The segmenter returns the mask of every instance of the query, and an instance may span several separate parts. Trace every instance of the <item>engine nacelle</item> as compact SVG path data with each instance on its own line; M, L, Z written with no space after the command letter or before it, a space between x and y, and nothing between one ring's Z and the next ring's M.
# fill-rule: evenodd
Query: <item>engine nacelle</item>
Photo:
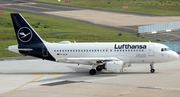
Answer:
M108 70L114 72L120 72L123 68L124 62L122 61L109 61L111 62L107 62L105 65L106 70Z
M127 63L123 66L126 67L132 67L134 65L131 63Z

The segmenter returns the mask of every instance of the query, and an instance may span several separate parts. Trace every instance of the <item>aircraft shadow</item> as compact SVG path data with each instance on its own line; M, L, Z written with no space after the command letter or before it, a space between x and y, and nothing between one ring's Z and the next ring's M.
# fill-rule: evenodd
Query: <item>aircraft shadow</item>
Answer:
M68 75L66 75L57 77L56 77L44 79L36 81L37 82L45 82L59 80L64 80L62 81L69 80L84 81L94 79L109 77L113 77L126 74L127 75L131 74L129 75L142 74L152 74L149 72L123 72L119 73L107 72L97 72L97 74L95 75L89 75L89 73L85 72L86 73L78 72L74 72L72 73L63 73ZM83 79L84 78L86 79Z

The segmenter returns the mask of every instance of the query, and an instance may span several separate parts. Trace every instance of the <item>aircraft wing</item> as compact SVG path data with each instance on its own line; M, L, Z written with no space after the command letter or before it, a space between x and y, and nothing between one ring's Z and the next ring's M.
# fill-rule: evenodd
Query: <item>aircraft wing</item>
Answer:
M81 57L83 58L65 58L66 60L70 60L74 61L72 60L76 61L74 60L85 61L98 61L103 60L101 61L110 60L120 60L116 57L85 57L87 58Z
M73 63L83 62L96 63L98 61L118 61L119 60L118 57L73 57L75 58L71 57L73 58L61 58L56 61L63 62L75 62Z

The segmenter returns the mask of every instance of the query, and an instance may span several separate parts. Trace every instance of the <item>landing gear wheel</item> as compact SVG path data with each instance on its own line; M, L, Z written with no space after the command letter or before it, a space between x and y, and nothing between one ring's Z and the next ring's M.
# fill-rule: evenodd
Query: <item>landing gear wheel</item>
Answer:
M99 68L99 67L98 65L96 68L97 71L101 71L103 69Z
M155 72L154 65L153 61L151 64L150 62L150 72L153 73Z
M90 75L95 75L96 74L96 70L95 69L91 69L89 72Z
M155 69L151 69L150 72L153 73L155 72Z

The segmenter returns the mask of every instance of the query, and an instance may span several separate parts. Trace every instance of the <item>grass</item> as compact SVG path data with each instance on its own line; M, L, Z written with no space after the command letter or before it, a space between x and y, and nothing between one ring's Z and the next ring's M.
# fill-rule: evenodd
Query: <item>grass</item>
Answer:
M36 1L49 3L58 4L69 5L73 6L77 6L91 8L96 8L108 10L113 10L117 11L130 12L141 13L146 14L163 15L180 15L180 0L72 0L70 1L72 2L68 3L63 2L66 0L61 0L61 2L58 2L58 0L33 0ZM128 8L126 9L122 8L122 6L128 6Z
M124 41L128 42L133 41L149 41L147 40L155 41L154 39L150 38L145 38L139 37L135 34L128 33L110 29L83 23L75 20L71 20L60 18L54 18L45 16L41 16L29 14L21 13L24 17L32 26L44 40L51 42L59 42L65 40L80 42L105 42L119 42ZM0 16L0 57L10 57L21 56L21 55L14 53L11 52L5 49L10 45L18 44L17 43L12 23L10 16L10 12L5 11L3 15L2 13ZM122 36L118 36L119 33L122 33Z

